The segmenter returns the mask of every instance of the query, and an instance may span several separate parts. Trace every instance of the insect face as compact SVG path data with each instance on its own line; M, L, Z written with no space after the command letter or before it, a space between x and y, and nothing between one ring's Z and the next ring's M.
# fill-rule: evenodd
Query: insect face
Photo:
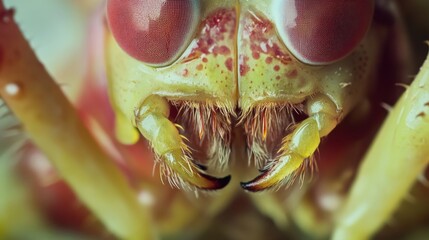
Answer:
M242 183L242 187L251 191L259 191L289 182L302 172L318 146L321 138L329 134L365 95L370 85L370 78L377 55L380 36L374 31L367 32L373 13L373 2L352 1L340 8L336 5L326 5L326 25L322 22L314 23L316 27L309 28L307 22L313 23L320 18L310 0L304 3L292 1L183 1L184 5L176 6L176 1L142 1L127 1L131 5L141 9L138 20L145 19L162 29L162 34L156 29L150 44L148 39L152 32L135 28L129 15L122 21L115 1L109 1L108 6L109 21L112 34L108 33L106 44L110 91L113 104L116 109L118 137L125 142L132 143L136 141L136 128L152 145L163 172L174 186L187 188L212 189L221 188L228 183L229 177L219 179L206 175L207 171L211 173L223 172L227 168L231 150L232 141L245 141L248 155L239 160L253 159L262 170L262 174L250 182ZM189 12L189 19L180 17L173 22L167 17L168 28L159 25L164 14L151 21L152 7L159 5L162 13ZM341 17L355 7L364 10L364 17L355 22ZM140 33L130 39L115 22ZM232 131L240 127L247 137L243 139L233 138ZM171 43L173 48L165 47L161 42L170 41L162 36L177 35ZM201 18L199 26L191 24L197 16ZM296 27L290 27L291 18L296 20ZM161 62L167 66L159 67L152 66ZM162 54L174 48L173 54ZM186 36L194 34L191 40ZM208 170L201 165L209 165Z

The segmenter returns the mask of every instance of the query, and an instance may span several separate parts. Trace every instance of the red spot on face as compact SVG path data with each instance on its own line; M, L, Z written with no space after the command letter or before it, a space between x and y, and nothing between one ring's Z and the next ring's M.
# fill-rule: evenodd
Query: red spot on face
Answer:
M203 59L202 57L202 62L207 63L208 61L208 60L205 56Z
M273 71L279 71L280 70L280 66L279 65L275 65L273 69L275 70Z
M203 64L198 64L196 67L197 70L199 71L203 70Z
M189 70L188 69L184 69L182 72L182 76L185 77L187 77L189 73Z
M272 63L273 59L272 57L268 57L265 59L265 63L270 64Z
M228 58L225 62L225 65L228 70L232 72L233 70L233 60L232 58Z
M240 55L240 59L239 60L240 64L239 69L240 67L239 72L240 70L240 76L245 76L250 70L250 68L248 64L247 63L249 59L247 56Z
M257 52L253 52L252 55L253 59L258 60L260 58L260 54Z
M231 54L231 51L229 47L225 46L221 46L219 47L215 47L213 50L213 52L215 56L219 54L220 55L226 56L227 55Z
M292 79L297 77L298 73L296 69L292 69L294 70L291 70L286 73L286 77L289 79Z

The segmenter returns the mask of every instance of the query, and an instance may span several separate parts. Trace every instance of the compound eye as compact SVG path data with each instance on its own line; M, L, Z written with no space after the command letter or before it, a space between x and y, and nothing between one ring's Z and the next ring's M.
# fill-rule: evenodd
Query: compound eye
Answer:
M323 1L317 0L275 0L273 6L274 20L279 34L291 53L299 60L306 64L319 65L328 64L340 60L349 54L357 47L364 37L371 23L375 4L373 0L327 0Z
M110 29L115 39L121 48L128 54L136 59L153 66L164 66L173 62L183 52L190 41L198 23L200 11L199 10L199 0L108 0L107 7L107 18Z

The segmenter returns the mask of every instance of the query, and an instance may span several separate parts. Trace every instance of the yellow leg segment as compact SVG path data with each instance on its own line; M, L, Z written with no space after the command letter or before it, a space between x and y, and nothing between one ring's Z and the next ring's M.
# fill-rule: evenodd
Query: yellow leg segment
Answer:
M134 240L145 239L156 239L155 230L147 209L139 203L135 192L129 185L125 177L109 157L92 137L81 121L76 111L66 98L57 83L51 78L30 47L19 30L13 18L13 11L6 9L0 0L0 32L0 96L8 105L15 115L20 121L24 129L36 146L44 152L54 166L80 199L108 229L120 239ZM3 226L0 222L0 233Z
M392 110L366 156L354 182L349 196L339 218L332 238L336 240L345 239L368 239L388 221L395 210L400 204L429 162L429 58L428 58L414 81Z
M213 190L222 188L226 186L230 180L229 176L222 178L217 178L209 176L203 173L202 169L194 163L190 157L190 150L184 142L184 137L181 136L175 124L168 119L170 110L169 104L165 98L156 95L152 95L145 100L136 112L136 123L137 127L141 133L150 143L156 154L161 160L161 171L168 179L171 185L180 188L194 187L205 190Z

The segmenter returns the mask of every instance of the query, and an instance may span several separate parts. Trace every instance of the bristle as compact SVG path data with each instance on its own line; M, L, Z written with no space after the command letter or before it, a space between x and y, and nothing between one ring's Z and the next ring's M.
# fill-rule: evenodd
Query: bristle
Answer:
M179 131L182 139L181 147L186 164L182 164L182 168L190 174L194 174L194 171L200 169L204 172L206 161L209 165L208 168L214 167L218 169L223 169L227 167L230 153L232 118L235 117L232 106L213 103L201 103L186 101L176 101L171 104L178 109L176 118L174 121L176 127ZM158 156L156 156L156 162L155 167L159 167L160 178L163 183L168 183L171 187L188 191L198 194L199 189L185 181ZM197 151L204 151L205 155L209 156L209 159L205 159L204 163L193 161L199 161L194 156ZM204 142L209 144L207 148L201 149Z
M156 156L156 162L155 166L159 166L159 171L161 180L164 185L166 181L172 188L181 189L182 189L186 191L195 191L196 187L192 186L188 183L186 182L158 156ZM187 150L184 149L185 157L187 160L188 166L181 166L186 170L191 173L193 172L191 165L192 164L193 164L187 155Z
M189 101L176 101L171 104L178 109L178 113L175 122L181 126L181 134L185 135L193 147L192 151L202 151L207 158L208 159L200 159L211 168L222 171L227 168L231 151L231 135L233 124L233 120L235 116L234 108L230 105L216 102L206 102L202 103ZM202 144L209 144L203 148Z
M261 168L269 163L270 159L274 159L278 154L278 149L281 145L280 144L284 136L291 132L296 123L294 117L294 113L300 113L302 107L298 105L283 104L277 103L264 103L252 107L243 112L239 119L239 124L243 126L247 137L247 142L249 162L253 161L257 167Z
M307 173L311 176L307 179L311 179L313 176L316 162L313 155L310 157L304 160L300 167L288 178L284 179L279 185L280 186L285 186L287 189L297 181L301 187L302 187L305 182L306 177Z

